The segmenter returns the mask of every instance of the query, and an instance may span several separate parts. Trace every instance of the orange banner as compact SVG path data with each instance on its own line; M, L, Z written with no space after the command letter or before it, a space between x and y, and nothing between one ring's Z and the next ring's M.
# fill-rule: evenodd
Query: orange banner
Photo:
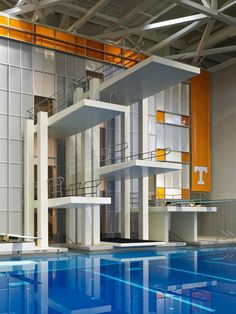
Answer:
M191 187L192 191L197 191L210 192L211 188L211 160L210 137L210 74L206 71L202 71L201 74L191 79L191 148L192 152L191 167L192 182Z

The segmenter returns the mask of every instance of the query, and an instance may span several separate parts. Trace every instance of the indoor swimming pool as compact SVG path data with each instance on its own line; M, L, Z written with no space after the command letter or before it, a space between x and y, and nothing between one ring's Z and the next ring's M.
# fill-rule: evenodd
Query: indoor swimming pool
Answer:
M70 253L46 256L0 259L0 313L71 313L75 314L98 313L122 313L195 314L216 313L225 314L236 313L236 247L228 247L226 248L213 248L195 249L191 248L163 251L149 250L93 254L79 253Z

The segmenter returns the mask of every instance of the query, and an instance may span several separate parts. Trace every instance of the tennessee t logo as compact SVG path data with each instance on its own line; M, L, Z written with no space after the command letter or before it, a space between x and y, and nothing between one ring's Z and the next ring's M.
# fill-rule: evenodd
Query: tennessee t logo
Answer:
M208 173L208 167L194 166L194 173L198 172L199 173L198 182L197 181L198 185L204 185L205 183L203 179L203 173Z

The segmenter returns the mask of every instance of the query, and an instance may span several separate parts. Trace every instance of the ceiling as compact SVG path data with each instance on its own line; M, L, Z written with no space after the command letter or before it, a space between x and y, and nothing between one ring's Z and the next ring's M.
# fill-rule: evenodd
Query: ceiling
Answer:
M76 34L81 34L86 36L122 46L138 49L150 53L213 70L230 64L236 61L236 0L119 0L0 0L0 11L9 15L54 27Z

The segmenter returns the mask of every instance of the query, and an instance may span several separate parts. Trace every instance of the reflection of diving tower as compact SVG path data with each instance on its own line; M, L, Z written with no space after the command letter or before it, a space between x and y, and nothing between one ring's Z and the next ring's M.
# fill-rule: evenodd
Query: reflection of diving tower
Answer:
M200 73L199 69L194 67L154 56L145 60L105 81L104 70L94 71L94 78L86 76L75 83L72 100L62 102L58 100L55 106L49 105L48 110L41 106L42 111L34 110L33 117L38 118L34 126L34 119L27 120L25 127L25 234L34 235L34 208L37 208L37 234L41 239L38 244L43 247L48 247L48 208L67 208L67 233L74 242L86 245L92 245L100 243L100 205L111 204L111 198L100 196L97 183L102 180L101 186L104 191L106 178L114 180L121 180L121 235L125 238L130 238L130 179L139 177L139 239L149 239L148 177L149 176L180 169L180 164L157 160L156 155L148 152L148 140L147 103L146 98ZM58 138L66 138L66 187L60 194L50 198L48 194L48 140L51 136ZM100 164L100 124L121 114L121 134L122 142L128 144L121 159L110 164ZM138 101L140 107L139 136L139 154L130 157L130 125L129 106ZM34 134L36 134L37 142L37 200L34 200Z

